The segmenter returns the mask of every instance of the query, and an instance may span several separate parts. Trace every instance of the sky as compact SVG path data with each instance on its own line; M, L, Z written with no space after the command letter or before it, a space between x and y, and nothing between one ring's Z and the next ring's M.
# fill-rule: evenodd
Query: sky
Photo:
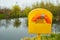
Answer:
M27 6L33 6L31 5L37 2L40 3L42 1L40 0L0 0L0 6L2 7L6 7L10 8L14 5L17 4L18 5L23 9ZM57 2L56 1L58 0L51 0L50 1L52 3L57 4ZM49 0L42 0L45 2ZM59 2L60 2L60 1L59 0ZM17 3L16 4L16 2L17 2Z

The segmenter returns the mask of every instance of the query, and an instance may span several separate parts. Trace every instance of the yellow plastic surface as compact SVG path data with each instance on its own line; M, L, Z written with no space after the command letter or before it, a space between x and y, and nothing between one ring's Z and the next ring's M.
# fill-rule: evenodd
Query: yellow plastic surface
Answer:
M43 13L44 14L48 15L48 16L52 22L52 13L49 11L45 9L41 8L38 8L33 10L29 13L28 18L28 32L32 34L51 34L52 27L51 29L52 23L51 24L45 23L47 22L41 23L36 23L32 22L32 18L39 14L39 15Z

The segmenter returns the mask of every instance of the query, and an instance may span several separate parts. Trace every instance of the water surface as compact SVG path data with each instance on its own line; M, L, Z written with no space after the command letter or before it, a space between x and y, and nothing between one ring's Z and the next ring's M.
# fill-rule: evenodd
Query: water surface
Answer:
M33 34L29 34L28 31L27 22L27 18L20 18L18 19L6 19L0 20L0 40L19 40L25 37L33 37L34 35ZM56 32L56 33L60 32L60 28L59 25L53 24L52 31L52 32Z

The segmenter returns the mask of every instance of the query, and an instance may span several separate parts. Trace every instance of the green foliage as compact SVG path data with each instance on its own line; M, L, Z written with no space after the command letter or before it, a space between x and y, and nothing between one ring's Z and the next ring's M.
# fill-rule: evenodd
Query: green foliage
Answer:
M52 34L49 36L41 36L41 40L60 40L60 34ZM22 40L26 40L25 39L31 40L34 39L32 40L37 40L37 36L32 38L26 38Z
M15 5L12 7L12 11L15 12L20 12L21 10L19 6L17 5Z
M27 17L29 13L32 9L30 7L26 7L23 11L23 15L21 15Z
M0 19L4 19L6 16L5 14L0 14Z
M59 34L52 34L49 36L42 36L42 40L57 40L57 38Z
M57 37L57 40L60 40L60 33Z
M40 5L37 1L37 3L32 5L32 9L39 8L40 8Z
M21 22L20 23L19 19L16 19L14 23L14 27L16 27L16 28L20 26Z
M12 16L10 17L16 18L20 17L21 10L19 6L17 5L16 5L12 7L12 11L10 15Z

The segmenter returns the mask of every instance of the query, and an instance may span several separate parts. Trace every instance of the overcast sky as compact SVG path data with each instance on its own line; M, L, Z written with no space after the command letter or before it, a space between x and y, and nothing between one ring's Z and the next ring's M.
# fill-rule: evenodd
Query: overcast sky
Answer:
M24 8L27 6L31 6L33 4L37 2L40 3L42 1L40 0L0 0L0 6L11 8L12 6L16 4L17 1L18 3L17 4L23 9ZM55 4L56 4L56 0L52 0L49 1L52 2L53 1L54 3ZM46 0L43 1L46 2ZM48 1L49 0L47 0L47 1Z

